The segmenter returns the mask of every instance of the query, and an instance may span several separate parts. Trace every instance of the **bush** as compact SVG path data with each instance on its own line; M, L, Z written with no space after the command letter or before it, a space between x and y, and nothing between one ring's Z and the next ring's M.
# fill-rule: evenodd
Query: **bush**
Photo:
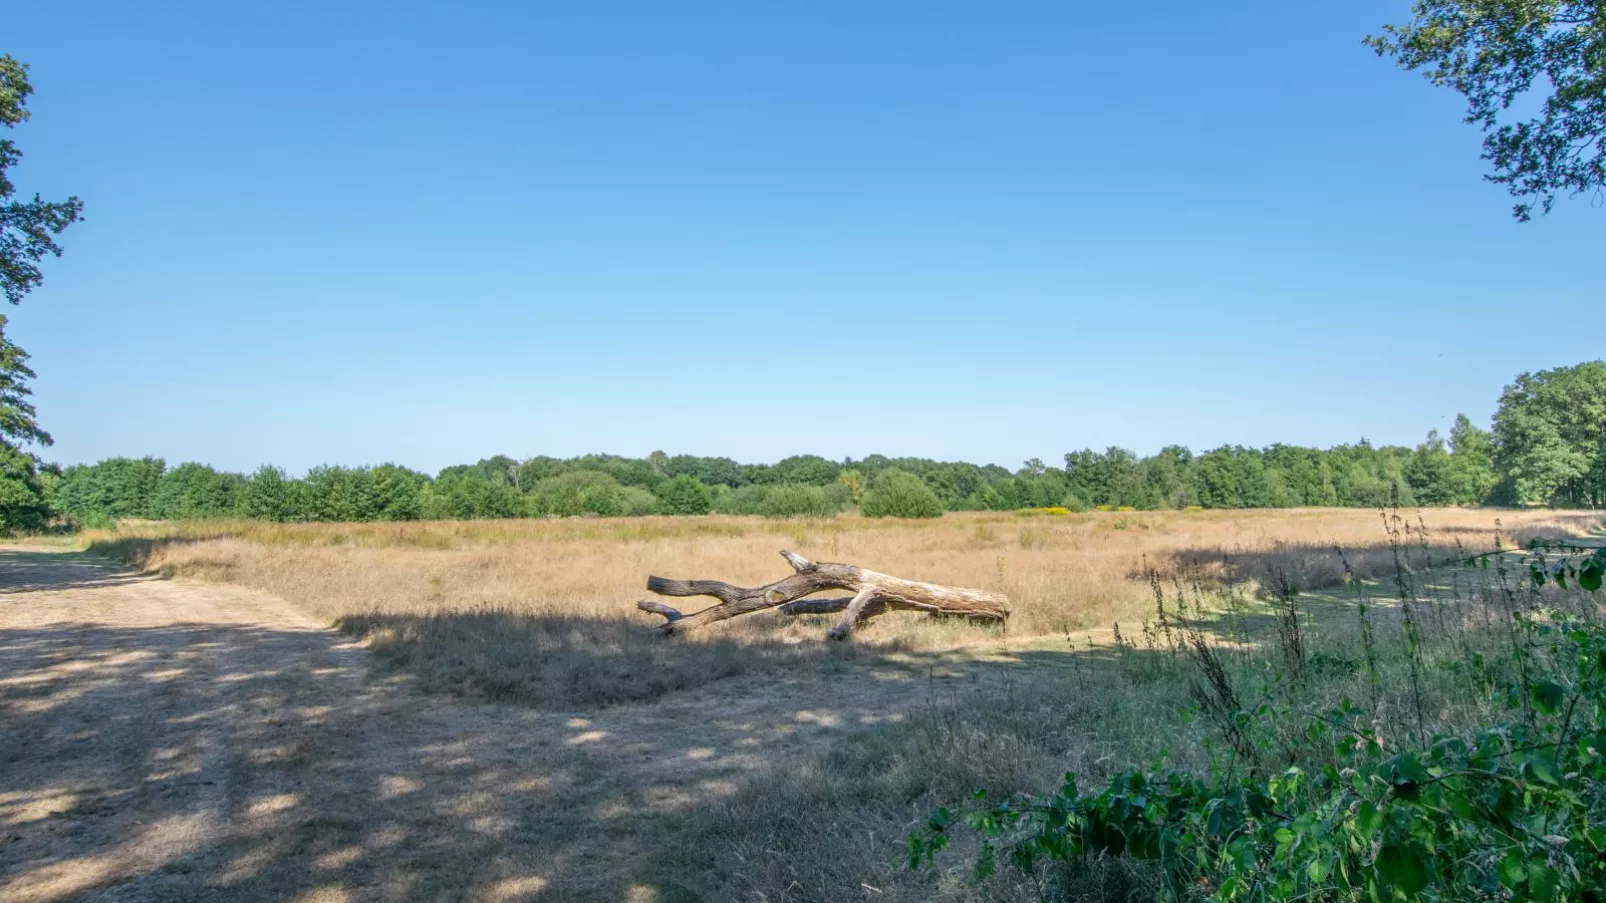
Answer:
M758 513L769 518L832 517L840 511L841 503L837 494L828 489L842 487L826 487L798 484L781 484L763 488L762 498L758 507Z
M540 514L562 517L585 515L606 516L618 516L625 513L626 501L622 486L612 477L599 471L577 470L540 480L533 488L534 510Z
M516 517L525 513L525 502L514 487L471 474L453 473L442 475L431 483L425 485L421 492L421 516L426 519L475 519Z
M747 485L732 489L724 488L714 496L712 510L716 513L738 515L758 515L763 503L767 487L755 485Z
M666 513L677 515L701 515L709 513L712 509L713 499L710 488L694 477L682 475L661 482L656 490L657 498L661 500Z
M6 443L0 442L0 532L8 534L19 531L36 531L45 528L49 522L50 509L46 499L46 482L41 479L34 457Z
M325 522L357 522L374 520L378 515L380 505L366 469L334 466L321 466L310 469L304 481L309 489L311 507L306 512L310 519Z
M150 506L152 516L164 519L198 519L223 517L234 513L238 506L237 496L245 481L236 474L219 472L208 466L197 463L185 463L163 474L158 481Z
M367 474L375 505L375 517L380 520L390 521L413 520L419 519L422 513L422 488L429 481L425 475L394 464L385 464L372 468Z
M931 518L940 517L943 512L942 505L934 492L918 477L898 469L890 469L880 472L867 492L861 510L867 517Z
M246 517L281 522L294 519L288 487L289 482L283 470L269 465L264 465L247 479L237 494L237 513Z
M621 508L620 513L625 516L645 516L665 513L665 507L660 498L648 490L635 486L621 486L619 493Z
M106 459L93 465L75 465L65 469L57 489L57 498L63 513L82 523L110 522L120 518L143 518L153 516L152 502L165 468L165 461L148 457L141 459L119 458Z

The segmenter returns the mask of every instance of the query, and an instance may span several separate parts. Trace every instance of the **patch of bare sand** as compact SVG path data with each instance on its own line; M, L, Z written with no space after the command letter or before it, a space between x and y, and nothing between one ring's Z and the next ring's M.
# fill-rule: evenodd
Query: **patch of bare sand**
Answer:
M22 903L65 900L659 900L652 863L674 848L660 815L710 804L855 727L889 719L930 698L932 682L971 684L981 655L889 657L870 666L810 669L782 678L735 678L646 704L567 714L425 696L402 677L371 671L367 651L271 595L234 587L154 579L68 553L3 549L0 560L0 899Z

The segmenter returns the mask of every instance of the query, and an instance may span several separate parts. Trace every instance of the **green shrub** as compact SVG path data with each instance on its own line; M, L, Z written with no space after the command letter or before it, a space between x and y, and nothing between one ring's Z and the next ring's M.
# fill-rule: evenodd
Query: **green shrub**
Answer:
M237 494L237 513L245 517L282 522L295 519L289 494L289 482L283 470L269 465L264 465L247 479Z
M678 515L701 515L709 513L712 509L713 498L710 488L694 477L681 475L666 480L659 484L656 490L657 497L661 500L666 513Z
M307 513L310 519L325 522L356 522L373 520L378 516L379 503L366 469L335 466L320 466L310 470L304 480L310 491L311 508Z
M1084 791L1068 772L1059 790L1048 797L1017 796L990 802L979 792L961 813L939 808L909 840L910 864L919 867L947 845L954 825L963 821L982 835L976 871L987 875L1004 862L1030 875L1047 859L1069 863L1071 876L1120 856L1154 865L1163 883L1147 897L1167 901L1457 901L1461 900L1584 901L1606 899L1606 825L1601 808L1606 773L1606 632L1594 600L1546 596L1558 606L1513 616L1510 653L1475 651L1473 631L1456 638L1454 657L1441 663L1450 674L1471 676L1473 722L1427 730L1419 672L1426 664L1410 614L1411 591L1402 581L1402 630L1416 712L1415 731L1356 705L1347 694L1325 711L1288 692L1309 686L1307 669L1321 662L1334 674L1355 674L1357 660L1327 654L1299 660L1256 700L1242 695L1219 652L1192 626L1179 650L1198 668L1191 695L1233 755L1212 759L1208 773L1129 769L1100 790ZM1532 585L1599 593L1606 574L1606 549L1555 541L1531 554L1526 563ZM1506 582L1506 553L1487 553L1463 561ZM1368 628L1362 626L1368 669L1376 669ZM1482 634L1502 650L1506 637Z
M620 513L625 516L644 516L666 513L663 501L652 492L637 486L622 486L619 491Z
M746 485L733 489L725 488L712 499L712 509L715 513L738 515L758 515L768 487L756 485Z
M151 501L150 515L164 519L196 519L221 517L234 513L238 506L237 496L245 481L237 474L221 473L206 465L190 462L163 473L159 480Z
M387 463L368 470L368 477L375 506L375 519L390 521L413 520L419 519L422 513L422 490L428 479L425 475L397 465Z
M421 516L425 519L480 519L516 517L527 513L525 501L514 487L468 473L444 473L435 480L422 487L420 500Z
M781 484L764 488L757 513L769 518L832 517L840 511L840 503L826 487L798 484Z
M868 517L927 518L941 517L943 509L939 499L924 481L912 474L896 469L888 469L879 473L865 496L861 511Z
M0 531L7 534L19 531L36 531L45 528L49 523L50 508L47 502L48 483L54 474L40 474L34 457L6 443L0 442Z
M92 465L75 465L65 469L57 488L57 497L61 512L82 523L101 521L109 522L121 518L144 518L154 516L152 503L165 467L164 460L148 457L143 459L113 458L104 460Z
M577 470L540 480L533 488L534 510L540 514L562 517L585 515L616 516L624 514L626 506L624 488L611 476L600 471Z

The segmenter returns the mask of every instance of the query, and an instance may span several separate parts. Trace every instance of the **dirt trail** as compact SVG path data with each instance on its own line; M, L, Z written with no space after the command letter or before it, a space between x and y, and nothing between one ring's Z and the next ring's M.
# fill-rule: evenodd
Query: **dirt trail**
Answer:
M143 577L76 554L0 548L0 898L15 903L66 900L685 900L653 884L651 857L674 841L654 816L706 805L853 726L892 717L929 697L916 670L880 669L823 679L816 673L788 681L735 679L647 704L569 715L423 695L403 677L371 671L367 651L272 596L252 590Z

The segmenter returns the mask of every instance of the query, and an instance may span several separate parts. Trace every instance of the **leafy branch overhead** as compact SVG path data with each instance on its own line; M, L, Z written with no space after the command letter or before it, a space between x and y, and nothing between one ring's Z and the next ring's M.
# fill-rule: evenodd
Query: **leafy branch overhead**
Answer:
M22 450L27 444L51 445L51 437L38 425L28 383L35 375L28 365L28 354L5 335L6 318L0 315L0 531L40 527L52 516L35 456ZM46 255L59 256L62 251L55 238L80 218L83 204L76 196L60 201L45 201L36 194L30 199L17 199L11 170L24 156L10 137L0 137L0 294L14 305L43 281L39 263ZM0 55L0 124L10 130L29 119L27 101L33 90L28 78L28 67L8 55Z
M80 219L83 204L76 196L50 203L36 195L30 200L14 200L15 188L8 170L22 159L22 154L10 138L0 138L0 206L0 292L14 305L43 281L38 262L46 255L59 256L62 250L55 240L66 228ZM0 124L12 129L29 118L26 102L33 89L27 77L28 67L8 55L0 56Z
M1513 207L1516 219L1527 221L1535 204L1548 214L1558 193L1573 197L1606 189L1606 3L1601 0L1417 0L1410 23L1385 26L1383 35L1365 39L1381 55L1394 57L1403 69L1421 70L1432 84L1453 88L1467 100L1466 122L1478 125L1485 134L1482 157L1491 163L1495 172L1486 176L1521 200Z

